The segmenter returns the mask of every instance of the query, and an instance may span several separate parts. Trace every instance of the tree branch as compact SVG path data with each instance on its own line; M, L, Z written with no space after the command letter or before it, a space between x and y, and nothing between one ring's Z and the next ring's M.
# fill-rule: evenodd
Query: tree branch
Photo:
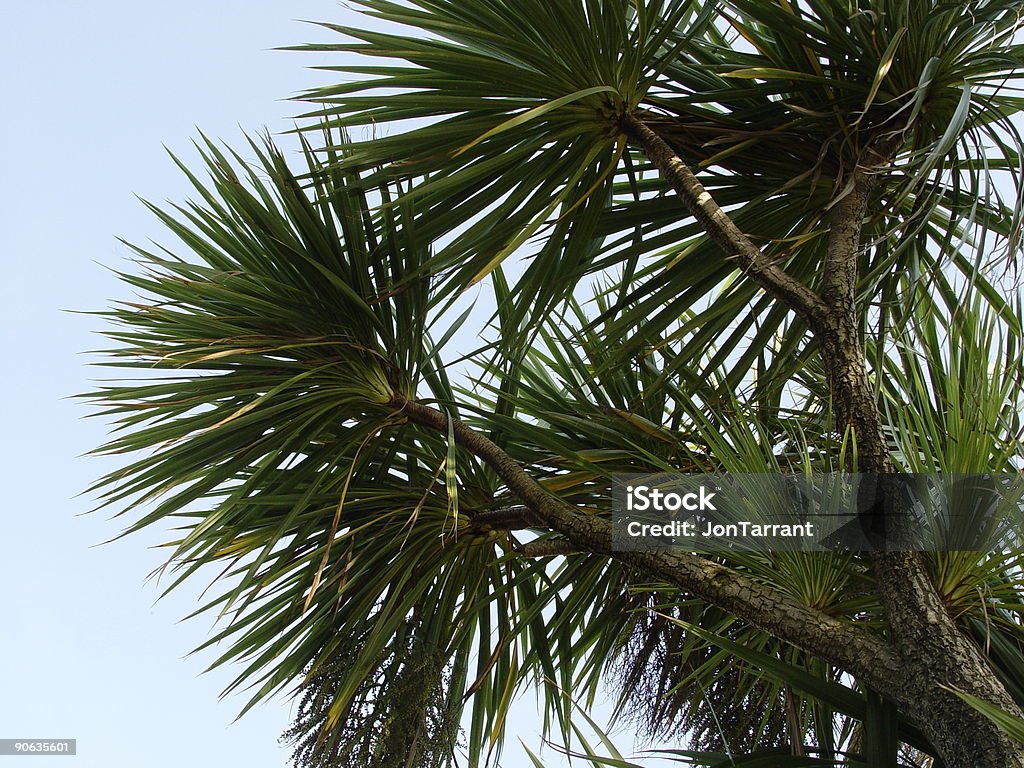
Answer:
M771 295L786 305L811 325L817 324L828 310L827 306L813 290L791 276L765 256L757 246L736 225L714 200L685 163L659 135L634 114L628 113L622 118L622 127L627 135L640 143L646 154L689 211L700 223L711 238L730 258L735 260L747 275Z
M857 304L863 223L868 214L877 175L862 167L854 170L840 200L834 203L821 279L821 297L827 308L819 324L811 327L820 347L838 430L842 433L852 427L856 441L859 471L890 473L894 468L874 389L869 378L860 334L861 312Z
M833 205L834 210L830 223L825 259L822 272L821 295L832 315L842 312L856 314L855 302L862 228L864 220L867 215L872 192L876 185L875 176L858 167L851 177L840 198Z
M559 533L582 551L609 556L635 568L653 579L671 584L729 612L802 650L840 667L881 693L897 698L903 687L894 684L901 676L900 658L874 635L798 602L777 590L719 563L689 553L673 551L612 551L612 524L606 519L585 513L549 493L508 454L486 437L458 420L452 420L451 429L458 444L486 463L545 526ZM449 434L449 419L443 412L395 394L390 403L397 415L403 415L410 421L442 434Z

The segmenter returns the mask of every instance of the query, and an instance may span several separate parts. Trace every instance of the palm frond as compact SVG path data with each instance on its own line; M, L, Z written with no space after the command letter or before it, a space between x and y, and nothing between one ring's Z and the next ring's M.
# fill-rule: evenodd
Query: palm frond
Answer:
M154 212L180 241L185 251L136 249L141 270L122 276L141 296L100 315L113 326L106 365L139 373L137 379L115 379L87 396L115 425L115 436L100 452L135 455L131 463L96 483L103 503L135 515L126 532L170 521L176 528L170 546L174 587L213 564L224 572L213 584L219 591L198 609L225 620L203 648L227 643L212 665L241 661L241 670L229 689L247 686L253 693L246 707L302 679L307 705L294 735L300 754L374 756L367 764L390 765L415 733L420 763L450 764L465 697L473 696L473 726L469 749L478 755L499 740L511 695L530 672L518 648L544 602L538 583L543 568L532 561L509 557L509 533L473 523L473 515L497 506L495 477L439 436L407 424L393 403L396 393L454 404L443 366L428 335L429 280L411 280L427 246L413 237L405 205L373 215L366 195L330 158L325 165L305 148L307 190L269 141L249 145L259 163L251 167L207 141L201 148L212 182L192 177L201 201ZM420 686L418 675L429 668L432 684Z

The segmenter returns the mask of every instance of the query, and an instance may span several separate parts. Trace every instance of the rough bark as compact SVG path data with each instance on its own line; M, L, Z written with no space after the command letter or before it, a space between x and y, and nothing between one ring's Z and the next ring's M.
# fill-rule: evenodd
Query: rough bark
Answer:
M890 644L900 655L908 684L903 696L894 699L900 707L926 734L949 768L1018 768L1024 765L1024 748L943 686L955 687L996 704L1009 712L1020 715L1020 711L975 645L958 630L929 579L917 552L886 552L875 558L875 575L886 611L892 640Z
M760 250L720 207L682 160L663 139L633 114L623 116L623 131L641 144L647 156L657 168L687 209L701 224L711 238L729 258L734 259L747 276L802 317L809 323L825 312L825 306L816 293L789 275L779 266L766 257Z
M820 348L828 382L837 426L843 432L851 428L855 442L858 468L862 472L889 473L894 469L877 402L876 394L869 380L860 334L861 312L857 302L858 267L863 226L876 184L876 165L854 169L841 199L834 205L821 280L821 299L825 307L808 323ZM887 157L876 157L876 164L888 163Z
M960 688L1018 715L1020 711L975 644L958 629L930 579L922 554L911 551L881 551L872 556L875 580L888 621L891 644L917 679L933 682L912 696L903 709L924 721L944 724L929 735L950 766L1005 766L1024 765L1021 747L936 682ZM826 315L811 328L820 345L838 428L851 430L856 441L858 471L883 474L895 471L874 391L868 376L859 330L860 313L856 295L863 223L868 214L876 181L875 166L888 161L882 152L852 172L846 194L834 207L820 292L827 307ZM899 529L889 531L899 537Z
M952 621L942 606L919 614L911 600L904 635L911 643L902 654L875 636L804 605L775 590L721 564L688 553L670 552L612 552L611 524L606 520L583 512L553 496L496 444L456 419L451 428L457 443L489 465L535 516L538 523L562 534L566 540L581 551L613 557L654 579L664 581L725 610L792 645L845 670L872 689L897 703L935 746L949 768L1021 768L1024 762L1019 746L941 685L952 685L998 703L1013 712L1013 703L996 680L999 691L984 683L993 677L974 647L957 642L949 643L950 633L929 631L929 627ZM393 408L412 422L447 435L449 417L437 410L397 395L390 401ZM906 567L905 573L921 578L910 591L936 594L924 571ZM946 674L939 678L931 658L942 656ZM921 637L920 653L915 653L915 637ZM957 630L952 636L967 640Z
M833 213L820 295L794 279L767 258L731 220L667 143L633 114L623 117L623 131L639 144L690 213L702 224L709 236L759 286L806 321L820 347L838 429L853 431L860 472L891 473L893 466L875 393L869 379L860 334L860 314L856 293L863 222L868 213L878 168L887 164L903 138L897 134L882 137L867 147L858 166L853 170ZM1017 714L1021 713L975 644L958 629L929 578L921 555L913 552L882 552L873 557L876 580L889 625L890 647L901 661L900 671L880 687L878 682L860 675L858 666L839 665L876 691L898 703L932 741L949 768L999 768L1024 765L1024 750L984 717L969 708L943 686L955 686Z
M519 548L519 552L525 557L537 558L569 555L574 554L583 554L584 550L563 538L545 539L531 541L524 544Z
M474 528L496 530L522 530L537 527L538 521L530 508L522 505L514 505L491 510L479 511L471 515L471 524Z
M452 430L457 443L489 465L521 501L529 507L542 525L559 533L582 551L610 556L636 568L652 578L669 583L724 609L807 652L845 669L882 691L895 695L899 689L892 682L900 676L900 660L876 636L798 602L769 586L758 582L728 567L695 555L679 552L613 552L611 523L607 520L584 512L552 495L503 450L483 435L457 420L452 421ZM440 411L396 395L391 404L397 412L412 422L444 434L448 433L448 417Z

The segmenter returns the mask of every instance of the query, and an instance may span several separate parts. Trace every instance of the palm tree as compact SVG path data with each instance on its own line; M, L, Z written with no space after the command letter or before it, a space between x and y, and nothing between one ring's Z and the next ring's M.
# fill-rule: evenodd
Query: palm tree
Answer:
M293 737L306 764L434 765L454 756L464 702L470 702L466 748L474 762L499 742L509 702L525 680L542 684L552 720L569 734L577 696L617 669L623 706L658 733L682 727L705 749L716 739L747 749L784 745L796 758L830 763L854 751L871 765L894 765L899 741L952 767L1024 765L1023 749L957 693L1020 715L1023 675L1016 552L732 555L612 551L608 509L613 474L640 471L892 471L996 472L1020 469L1020 307L985 265L1014 262L1018 244L1021 138L1017 133L1020 3L998 0L945 4L927 0L732 0L700 5L678 0L515 0L359 0L365 14L412 31L341 29L342 43L309 47L378 57L381 63L344 66L348 81L312 91L303 173L293 174L271 142L253 143L256 167L205 143L209 183L192 177L202 201L156 212L189 253L137 251L145 269L123 275L146 299L111 309L114 365L162 369L166 378L108 384L94 395L119 422L108 451L145 453L100 483L106 502L141 511L130 529L183 517L174 558L183 579L209 563L226 561L225 589L205 607L231 618L211 642L232 639L220 661L246 661L234 685L255 684L253 702L300 679L304 700ZM463 382L449 380L446 346L468 315L451 316L460 294L483 280L494 289L493 339L461 359L477 366ZM505 260L527 247L530 262L517 278ZM371 125L372 138L348 139Z

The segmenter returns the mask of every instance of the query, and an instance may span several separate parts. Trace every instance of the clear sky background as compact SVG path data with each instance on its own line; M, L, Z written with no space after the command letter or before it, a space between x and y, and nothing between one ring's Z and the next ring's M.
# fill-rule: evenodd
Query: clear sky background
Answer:
M167 4L51 1L8 5L0 25L0 81L2 88L0 215L2 375L2 469L5 493L0 526L0 738L78 738L78 757L35 757L30 765L87 768L179 768L186 765L244 765L248 768L283 768L290 751L276 741L290 721L290 705L284 698L259 706L234 724L245 695L217 698L238 669L227 668L201 675L216 653L187 654L209 636L211 618L178 621L193 609L204 583L193 583L157 603L159 587L144 577L164 562L164 553L151 548L165 538L155 530L103 545L124 527L107 513L85 514L96 500L78 495L99 475L117 466L116 460L82 457L105 439L106 425L70 396L90 389L103 371L89 366L88 350L103 346L100 319L68 311L95 311L128 294L110 270L127 267L128 249L115 240L173 242L134 195L158 202L183 200L191 190L164 150L163 144L197 168L190 142L200 130L242 149L242 131L286 131L301 107L284 99L324 79L306 68L314 56L270 49L331 36L294 19L353 21L353 12L330 0L178 2ZM540 743L532 715L513 728L528 744ZM523 753L512 741L504 765L526 765ZM0 756L0 767L18 758Z

